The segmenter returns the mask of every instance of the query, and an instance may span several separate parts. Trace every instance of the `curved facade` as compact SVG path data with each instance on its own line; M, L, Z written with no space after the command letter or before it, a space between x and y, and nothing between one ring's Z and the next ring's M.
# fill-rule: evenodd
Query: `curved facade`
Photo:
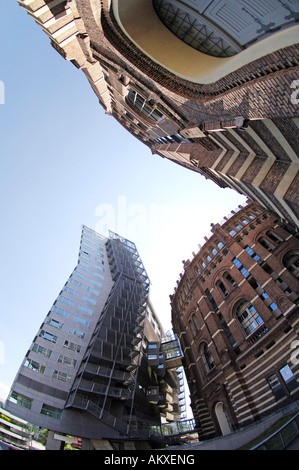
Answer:
M250 2L243 0L154 0L98 0L18 0L51 39L51 44L60 55L71 62L84 73L106 113L114 116L124 128L146 145L154 155L161 156L212 180L221 187L230 187L276 212L280 219L299 228L298 117L298 35L299 27L297 23L299 11L297 2L258 0L253 8Z
M117 448L122 445L134 447L134 442L141 440L150 441L152 431L164 424L178 420L180 416L179 394L180 385L176 370L180 365L180 351L177 339L166 336L149 300L149 280L134 243L110 231L108 239L83 225L78 262L40 327L21 365L5 405L7 410L26 420L50 431L47 446L51 450L58 449L66 434L82 438L82 445L87 449ZM163 433L157 433L158 439L163 440ZM167 346L170 352L167 356Z
M184 270L171 297L173 327L180 339L184 354L184 366L191 394L191 404L196 421L202 431L201 438L207 438L226 434L245 425L258 420L263 416L288 405L299 398L299 365L293 354L298 340L299 258L299 238L283 224L279 223L276 216L252 201L244 207L240 206L221 222L212 226L212 232L193 259L184 262Z

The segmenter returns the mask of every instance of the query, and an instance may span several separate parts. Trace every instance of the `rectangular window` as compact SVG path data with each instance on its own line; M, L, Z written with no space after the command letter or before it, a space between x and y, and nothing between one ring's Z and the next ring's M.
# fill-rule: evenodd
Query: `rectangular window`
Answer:
M157 359L157 355L155 354L149 354L148 357L148 359Z
M87 327L89 326L89 321L82 318L78 316L74 316L74 321L77 323Z
M87 278L88 277L76 269L74 272L74 275L81 278L81 279L85 279L86 280Z
M67 286L65 286L63 290L63 291L68 293L76 297L78 297L79 293L75 290Z
M100 292L97 290L93 288L88 286L86 289L87 291L97 296L99 296ZM100 284L99 282L98 284Z
M63 355L59 355L58 362L65 365L72 367L75 367L77 362L76 360Z
M66 340L64 343L63 347L79 353L81 349L81 346Z
M40 413L49 417L61 420L63 411L62 409L59 409L46 404L43 404L42 408Z
M37 362L31 359L27 358L25 361L24 366L36 372L43 374L45 370L45 366L40 364Z
M60 295L57 300L66 304L70 306L74 306L74 302L71 300L61 295Z
M50 357L52 352L52 351L39 345L35 343L34 344L32 348L32 352L33 351L46 357Z
M84 295L82 297L83 302L84 301L90 303L93 305L96 305L96 300Z
M245 248L245 250L256 262L260 262L262 261L260 257L256 254L252 248L247 245Z
M101 274L94 272L93 273L94 276L99 278L103 280L104 280L104 276Z
M63 328L63 323L57 321L49 317L48 316L45 323L50 325L56 328L61 329Z
M52 378L56 378L56 379L61 381L63 382L70 383L71 381L71 376L65 373L55 370L54 369L52 376Z
M291 369L288 365L286 365L279 370L279 371L282 377L289 392L291 392L298 387L297 381Z
M25 396L14 391L12 391L9 398L9 401L25 408L30 409L31 409L33 401L33 399L31 399Z
M81 305L77 305L79 306L77 307L79 311L83 312L88 315L92 315L93 314L93 310L89 308L85 307Z
M276 374L272 374L267 380L270 387L276 399L277 401L285 396L285 392Z
M58 338L54 335L47 332L43 330L42 329L39 335L40 337L53 343L56 343Z
M84 284L77 280L73 278L70 278L69 281L71 283L79 288L83 288L84 286Z
M98 281L91 279L90 282L95 285L99 287L102 287L102 283Z
M68 318L69 314L69 312L61 308L56 306L55 304L52 308L52 312L56 313L57 314L66 318Z
M233 258L233 260L232 260L234 264L238 269L244 277L245 279L250 276L250 274L249 272L237 258Z
M69 331L69 333L81 339L83 339L85 336L85 332L83 332L74 328L70 328Z
M104 272L104 268L101 266L95 265L94 267L99 270L103 272Z

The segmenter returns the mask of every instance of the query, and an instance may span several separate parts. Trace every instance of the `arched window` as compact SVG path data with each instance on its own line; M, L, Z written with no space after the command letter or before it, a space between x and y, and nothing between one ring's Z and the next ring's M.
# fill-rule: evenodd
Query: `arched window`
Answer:
M254 332L263 322L262 318L256 310L254 306L250 302L250 301L246 299L241 299L243 300L239 301L235 307L235 312L236 318L242 328L244 332L247 336Z
M223 277L228 283L231 288L235 288L237 285L237 284L233 278L230 274L231 273L225 272L223 276Z
M295 250L288 252L283 258L283 264L298 280L299 276L299 250Z
M206 343L201 343L200 348L200 355L204 365L205 369L207 373L211 371L215 366L213 358L211 353Z
M225 297L226 297L230 294L229 293L224 284L224 283L218 280L216 283L217 286L221 294Z
M218 248L221 249L225 246L224 245L221 241L218 241L217 244Z
M271 252L275 249L275 245L271 242L265 237L260 237L258 240L259 243L265 248L269 251Z
M267 232L266 235L277 244L281 243L283 240L279 235L271 230Z
M229 233L232 237L236 235L236 231L234 229L230 228L229 231Z

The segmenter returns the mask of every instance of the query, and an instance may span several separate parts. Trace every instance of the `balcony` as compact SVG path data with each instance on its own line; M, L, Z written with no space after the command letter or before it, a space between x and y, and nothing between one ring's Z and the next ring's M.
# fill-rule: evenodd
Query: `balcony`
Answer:
M182 352L178 337L173 334L166 337L162 339L160 351L164 353L165 359L165 368L170 369L181 367L182 363L183 354Z

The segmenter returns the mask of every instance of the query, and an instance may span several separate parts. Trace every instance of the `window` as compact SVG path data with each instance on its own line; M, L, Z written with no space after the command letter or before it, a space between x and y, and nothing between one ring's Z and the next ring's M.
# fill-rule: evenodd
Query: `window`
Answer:
M53 343L56 343L58 338L54 335L47 332L43 330L42 329L39 335L40 337Z
M77 323L87 327L89 326L89 321L82 318L78 316L74 316L74 321Z
M263 320L252 304L246 299L244 299L239 302L235 308L236 316L237 320L241 326L245 334L249 335L255 331L262 323L263 325Z
M295 377L291 369L288 365L286 365L279 370L281 377L282 377L289 392L291 392L295 389L297 388L297 382Z
M24 366L36 372L43 374L45 370L45 366L40 364L37 362L31 359L27 358L25 361Z
M224 245L221 241L217 243L218 248L221 249L225 246Z
M76 269L76 272L75 270L74 275L83 279L87 279L87 276L82 273Z
M60 295L58 298L58 301L65 303L71 306L75 305L73 304L75 303L71 300L65 297Z
M40 413L49 417L57 419L61 419L62 417L63 410L56 408L46 404L43 404L42 408Z
M295 250L296 251L291 251L289 252L284 256L282 261L284 266L289 270L294 277L299 278L299 251Z
M240 351L235 339L222 314L220 312L218 315L219 320L224 332L226 335L232 347L235 351L237 353L241 352Z
M200 347L200 355L204 365L206 372L209 372L215 367L212 355L206 343L202 343Z
M133 89L129 87L129 91L127 95L127 100L130 105L135 108L143 115L147 118L155 122L159 122L164 116L154 105L153 103L149 102L147 102L145 98L139 94Z
M218 310L218 307L210 291L208 290L210 289L206 289L205 291L205 295L206 295L213 309L216 311Z
M80 331L74 328L70 328L69 331L69 333L81 339L83 339L85 336L85 332Z
M216 284L221 294L225 297L226 297L230 294L229 293L222 281L217 281L217 283Z
M80 288L83 288L84 286L84 284L77 280L73 278L71 278L70 277L69 282L76 286Z
M79 306L77 307L79 311L81 311L86 314L88 315L92 315L93 314L93 310L89 308L85 307L81 305L77 305ZM83 296L83 300L85 300L84 297L86 296Z
M64 343L63 347L79 353L81 349L81 346L66 340Z
M223 276L224 278L228 283L231 288L235 288L237 285L237 284L233 278L230 274L231 273L226 272Z
M14 391L12 391L9 397L9 401L25 408L30 409L31 409L33 401L33 399L31 399L25 396Z
M55 304L52 308L52 312L53 312L57 314L66 318L68 318L69 314L69 312L56 306Z
M197 331L200 331L200 326L197 318L196 315L193 315L192 318L192 320L195 326Z
M275 249L275 245L268 240L267 238L263 237L262 237L258 239L258 242L265 248L269 251L271 252Z
M197 335L196 334L196 331L191 319L189 321L189 326L192 332L193 336Z
M76 297L78 297L79 293L73 289L67 286L65 286L63 290L63 291L68 293Z
M94 276L99 278L103 280L104 280L104 276L103 275L96 272L93 272L93 274ZM102 268L100 269L104 271L104 269Z
M262 261L260 257L256 254L252 248L247 245L245 248L245 250L255 261L259 263L260 262Z
M215 254L216 256L217 252L216 248L212 248L212 250L211 251L214 256Z
M96 300L84 295L83 297L82 295L82 300L92 304L92 305L96 305ZM90 310L89 308L88 310ZM91 311L92 313L92 310Z
M238 224L235 226L237 230L241 230L243 228L241 224Z
M158 344L156 343L149 343L148 345L148 349L157 349L158 348Z
M212 260L211 256L207 254L206 257L208 263Z
M87 291L97 296L99 296L100 292L97 290L93 288L88 286L86 289Z
M266 232L266 235L277 244L281 243L284 240L281 237L271 230L271 231Z
M58 360L58 362L71 367L75 367L77 362L76 360L63 355L59 355Z
M52 378L56 378L58 380L69 383L71 382L71 376L65 373L55 370L54 369L52 376Z
M50 325L56 328L61 329L63 328L63 323L57 321L49 317L47 318L45 323Z
M229 233L232 237L236 235L236 231L233 229L229 229Z
M157 359L157 355L155 354L149 354L148 357L148 359L152 360Z
M249 272L242 264L237 258L233 258L233 260L232 260L234 264L242 274L245 278L249 277L250 273Z
M34 344L32 348L32 352L33 351L46 357L50 357L52 352L52 351L39 345L35 343Z
M276 399L277 401L285 396L285 392L276 374L272 374L267 380L268 383Z

